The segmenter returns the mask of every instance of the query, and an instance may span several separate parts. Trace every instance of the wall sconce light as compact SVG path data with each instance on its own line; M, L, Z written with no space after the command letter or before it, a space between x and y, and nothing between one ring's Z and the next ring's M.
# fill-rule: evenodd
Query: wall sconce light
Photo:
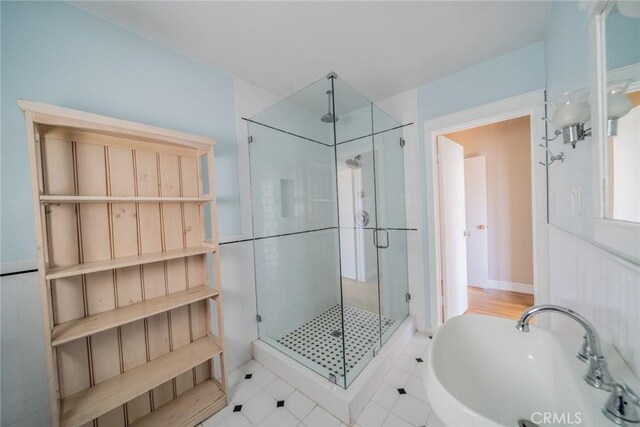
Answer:
M610 82L607 86L607 136L617 136L618 119L627 114L632 109L632 105L626 93L629 86L632 82L632 80L621 80Z
M577 142L585 139L585 137L591 136L591 129L585 129L585 124L590 118L590 107L588 101L588 89L587 88L565 93L549 101L550 104L555 110L551 120L551 123L555 129L555 137L546 141L552 141L562 134L564 143L570 143L574 149Z

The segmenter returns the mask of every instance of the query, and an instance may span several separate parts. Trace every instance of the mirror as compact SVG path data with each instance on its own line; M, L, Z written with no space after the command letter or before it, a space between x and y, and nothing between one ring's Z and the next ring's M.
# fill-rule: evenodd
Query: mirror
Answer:
M605 205L604 216L609 219L640 223L640 2L617 1L610 4L603 20L603 60L602 69L604 74L603 121L606 125L603 130L604 144L603 150L604 158Z
M551 225L640 266L640 129L638 123L638 94L640 78L640 1L599 0L591 2L554 2L545 41L545 60L547 99L547 148L554 154L564 153L564 161L547 166L548 206L548 220ZM555 116L558 103L568 96L574 101L573 107L584 101L581 96L585 88L589 94L588 101L590 109L589 120L583 124L582 135L575 123L587 118L576 108L564 108L570 117ZM557 127L562 127L561 132L556 135Z

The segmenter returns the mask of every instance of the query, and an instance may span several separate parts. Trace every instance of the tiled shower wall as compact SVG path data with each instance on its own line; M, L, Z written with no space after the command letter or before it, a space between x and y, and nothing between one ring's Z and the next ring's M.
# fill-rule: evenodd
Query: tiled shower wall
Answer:
M339 270L337 254L338 250L338 229L327 230L261 240L256 240L256 276L259 280L257 288L258 313L262 318L260 335L275 339L325 311L339 302Z
M248 129L253 141L250 145L251 183L251 193L254 237L258 238L286 233L303 232L323 228L337 226L337 206L335 186L335 169L333 148L319 143L310 141L259 125L251 123Z
M226 362L229 371L237 367L252 358L252 352L251 343L258 338L258 334L256 318L256 306L255 283L253 264L253 242L242 242L220 246L220 251L224 306Z
M255 243L255 270L258 313L261 317L260 336L276 339L333 306L339 302L339 279L337 213L334 148L325 144L332 128L319 120L318 116L285 100L253 118L258 122L299 133L303 138L253 123L248 124L252 141L249 147L250 153L251 194ZM295 111L295 117L282 113L282 109ZM314 138L315 142L305 138Z

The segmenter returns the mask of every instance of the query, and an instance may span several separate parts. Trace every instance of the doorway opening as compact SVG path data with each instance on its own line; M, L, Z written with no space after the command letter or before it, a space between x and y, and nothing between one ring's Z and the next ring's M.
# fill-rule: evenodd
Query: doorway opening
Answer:
M376 253L376 247L373 241L373 235L371 231L375 223L374 174L374 156L371 149L354 154L347 152L339 158L337 171L338 189L338 200L340 205L339 216L341 227L340 240L341 272L343 303L350 306L373 313L384 311L380 305L383 301L378 298L378 277Z
M532 182L531 119L529 114L517 117L437 135L439 220L442 283L442 321L457 315L468 313L484 314L517 319L523 311L534 303L534 235Z

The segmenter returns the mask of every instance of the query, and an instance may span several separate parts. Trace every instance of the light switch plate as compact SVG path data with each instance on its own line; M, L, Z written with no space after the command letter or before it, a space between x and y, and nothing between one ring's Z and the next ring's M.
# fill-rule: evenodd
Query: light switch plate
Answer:
M582 215L582 209L581 190L581 186L575 185L570 187L570 193L572 213L575 215Z

